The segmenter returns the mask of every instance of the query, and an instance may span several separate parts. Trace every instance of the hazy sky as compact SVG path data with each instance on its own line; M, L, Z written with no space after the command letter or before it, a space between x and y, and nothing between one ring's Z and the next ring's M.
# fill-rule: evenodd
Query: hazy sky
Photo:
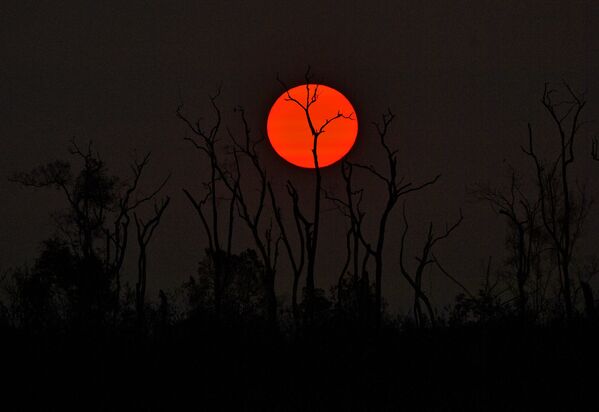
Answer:
M201 156L182 140L188 133L175 115L176 106L183 101L190 116L211 119L206 97L222 83L221 105L230 124L236 124L231 110L239 103L245 107L255 135L264 132L268 110L281 91L276 79L277 73L290 84L299 84L309 63L317 79L342 91L353 103L361 123L358 141L350 157L377 165L381 161L370 124L389 106L396 114L391 143L400 149L401 171L416 182L441 172L442 180L425 193L409 198L408 208L417 240L429 219L441 225L455 218L461 206L465 217L462 227L437 254L454 274L473 285L478 280L481 264L490 254L501 258L502 222L485 206L467 201L465 187L477 181L500 181L505 159L519 166L523 158L518 146L526 140L526 122L531 121L535 127L549 124L539 102L544 82L566 80L578 90L588 90L588 102L583 118L593 121L599 113L599 37L597 33L598 1L379 1L251 1L218 1L103 1L4 1L0 7L0 93L0 177L58 158L67 158L67 141L74 136L82 143L92 139L114 172L124 174L135 152L153 151L148 186L167 173L173 173L166 191L174 198L151 247L149 289L174 286L193 273L205 242L199 223L180 188L200 189ZM61 206L59 195L23 189L3 178L0 182L0 269L31 262L40 241L53 232L48 213ZM310 173L294 169L266 149L262 154L270 173L280 179L291 178L301 187L308 190L312 182ZM338 276L343 245L324 241L319 286ZM408 289L397 274L396 245L391 242L386 252L387 273L385 287L392 301ZM599 176L599 165L588 162L590 138L599 126L592 122L581 132L579 170L591 181ZM332 189L338 185L338 168L325 170L324 185ZM344 230L343 222L326 218L326 233L339 233ZM283 274L280 280L281 292L289 295L290 279ZM432 297L443 302L443 286L435 286ZM392 223L390 243L401 226ZM592 213L591 222L596 228L598 208Z

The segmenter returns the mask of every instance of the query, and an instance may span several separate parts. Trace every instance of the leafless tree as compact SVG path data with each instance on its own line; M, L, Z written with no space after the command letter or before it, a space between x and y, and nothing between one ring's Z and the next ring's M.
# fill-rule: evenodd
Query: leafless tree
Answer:
M344 280L350 266L352 275L351 284L357 287L355 299L357 300L358 311L362 321L367 321L369 314L370 282L367 269L368 262L370 255L369 251L364 248L361 241L362 225L365 214L361 209L360 205L363 199L363 189L354 189L353 184L354 165L345 159L343 159L340 170L344 184L344 198L338 197L329 193L325 193L326 198L334 202L344 217L349 220L349 226L346 237L346 247L347 253L345 261L337 283L337 300L340 305L342 299L341 294L343 288Z
M221 242L221 227L222 223L219 219L218 199L220 194L222 177L217 144L222 120L221 112L216 102L220 94L220 88L217 93L209 97L212 108L216 118L211 128L207 130L202 127L199 121L191 122L183 113L183 108L181 104L177 109L177 115L188 127L193 133L193 137L186 137L185 140L191 143L195 149L204 153L210 163L210 176L207 182L203 182L206 192L202 200L198 200L186 189L182 190L197 213L208 239L208 254L214 265L214 307L216 319L220 320L226 272L225 266L231 253L234 219L234 212L237 190L230 194L228 213L228 224L226 234L226 247ZM229 190L224 186L225 191Z
M550 117L558 133L558 145L553 158L543 162L535 150L532 127L528 124L528 147L522 147L523 152L532 160L535 168L540 208L543 225L551 240L560 272L561 294L564 300L567 319L572 319L575 310L573 306L571 266L574 248L582 230L584 220L587 214L590 204L585 188L578 187L578 194L571 189L574 183L570 171L575 159L575 143L581 127L580 115L586 103L584 96L576 94L568 84L564 83L566 98L557 101L553 98L559 94L557 90L545 85L541 102Z
M511 169L510 184L507 192L487 185L478 184L471 190L471 194L480 200L490 204L494 211L507 219L509 230L507 242L510 251L509 264L513 269L513 275L516 281L518 315L524 320L527 316L529 296L527 285L533 271L537 270L537 280L540 279L539 266L540 257L543 245L543 240L540 231L539 223L540 202L538 198L530 201L530 196L524 192L521 180L514 169ZM535 299L537 298L539 282L536 282Z
M315 266L320 224L321 201L322 189L322 179L317 150L319 137L324 133L327 126L339 119L343 119L354 120L353 113L348 114L344 114L340 111L328 118L320 125L314 125L310 112L310 108L318 99L318 84L313 84L311 80L310 68L308 68L305 77L306 94L305 99L297 97L291 95L287 86L283 81L279 79L281 85L287 93L286 101L295 104L304 112L311 135L312 141L312 148L311 150L314 163L315 180L314 193L314 203L313 207L312 218L305 227L309 229L305 233L305 240L307 251L306 255L307 259L306 282L306 305L308 318L311 322L313 315L313 308L315 288Z
M401 272L403 276L408 282L414 291L414 313L416 322L418 326L424 325L424 318L422 313L421 302L425 305L430 323L434 326L436 317L431 302L422 287L422 281L425 268L436 261L433 255L433 248L438 242L448 238L453 231L459 226L463 219L461 211L458 220L451 226L446 225L444 230L440 235L435 235L432 222L429 223L426 237L420 254L414 257L417 263L416 268L412 273L408 270L405 260L406 238L409 226L407 217L405 204L404 203L403 212L404 230L401 238L399 259Z
M145 299L147 279L147 249L155 230L158 226L164 212L168 206L171 198L167 196L159 205L154 204L154 216L144 222L134 211L134 218L136 226L137 240L139 248L138 263L138 277L135 290L136 294L136 308L139 322L142 323L144 319Z
M141 161L134 160L130 167L132 172L132 181L128 183L124 191L123 195L118 198L117 202L116 217L111 228L107 227L104 231L106 239L106 269L115 278L116 290L117 309L114 316L118 314L120 302L121 288L121 272L128 244L128 230L131 219L129 215L143 204L154 199L159 192L163 189L171 175L165 178L163 182L147 195L135 196L140 180L145 169L149 162L150 156L148 152Z
M245 222L251 233L265 268L261 278L267 302L267 314L270 325L276 328L277 320L277 300L275 290L275 277L278 260L281 237L274 234L273 229L272 218L266 229L262 231L262 222L265 210L265 202L268 191L274 200L274 194L269 190L267 174L259 158L256 147L262 140L253 141L250 134L251 132L243 108L237 107L243 126L243 141L237 139L229 129L229 135L233 145L232 153L234 161L234 171L227 174L219 167L219 172L228 188L235 196L239 216ZM250 200L245 194L252 188L244 184L241 162L243 158L247 159L257 176L258 186L258 196L257 203L252 211Z
M275 278L279 252L280 237L273 230L272 222L265 226L266 198L269 191L267 173L261 162L256 148L260 141L252 139L249 125L243 107L238 107L234 110L239 113L243 129L241 138L235 136L231 129L227 128L230 149L229 153L223 153L223 147L217 147L219 130L221 125L221 113L216 101L218 94L209 98L216 115L216 121L210 131L204 131L197 121L194 125L183 115L180 107L177 113L197 137L187 139L197 149L205 153L210 162L210 179L206 185L207 194L203 201L197 202L185 188L184 192L195 208L209 237L209 251L214 260L215 276L215 308L218 318L226 280L226 263L231 255L231 245L234 225L235 211L249 229L264 267L264 271L260 277L266 298L266 309L268 320L272 327L276 327L278 306L275 290ZM219 183L221 188L230 198L228 213L227 243L224 251L219 238L220 225L216 200ZM247 195L254 192L255 187L242 177L248 172L247 164L257 177L258 195L256 202ZM231 160L232 165L226 166L227 158ZM204 209L209 209L209 216Z
M383 265L383 254L387 225L392 212L399 199L408 194L422 189L435 183L440 178L440 174L419 185L415 185L411 182L406 182L405 177L399 175L397 151L389 146L387 140L390 126L395 116L389 109L382 117L382 123L374 122L381 146L385 154L386 160L386 170L383 172L373 166L352 162L353 167L362 169L382 183L386 192L386 197L384 206L380 208L382 211L378 218L378 230L374 241L367 240L360 229L358 236L369 254L375 259L375 296L376 324L380 325L382 313L382 287ZM359 202L353 215L358 217L364 212L359 209ZM356 228L360 228L359 224Z
M270 182L267 183L269 194L276 223L279 229L280 238L283 243L289 259L293 273L292 296L292 313L296 329L300 327L300 317L298 299L298 294L299 282L305 265L306 235L309 230L309 224L301 212L299 205L299 197L297 191L290 181L288 181L286 187L289 195L292 200L293 220L299 243L298 248L294 250L289 232L285 225L283 216L280 208L278 205L274 191Z

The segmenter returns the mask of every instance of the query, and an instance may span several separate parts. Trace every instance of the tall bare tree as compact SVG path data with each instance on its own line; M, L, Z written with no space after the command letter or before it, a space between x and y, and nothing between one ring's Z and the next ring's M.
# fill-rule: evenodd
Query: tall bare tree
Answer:
M128 230L132 213L143 204L154 199L159 192L164 188L171 175L167 176L163 182L147 195L137 196L138 186L143 173L149 162L150 156L148 152L141 161L134 160L130 167L132 172L132 179L126 186L122 195L118 197L117 204L118 202L116 217L112 225L112 228L108 227L104 229L106 240L106 269L115 279L117 308L114 315L118 315L120 303L121 287L121 270L123 265L128 244Z
M243 140L237 139L229 129L229 135L233 145L232 153L234 162L233 172L227 173L219 166L219 172L228 188L235 196L239 216L247 224L264 265L264 272L260 276L267 302L267 312L268 320L272 327L277 327L277 300L275 290L275 279L281 236L274 234L272 220L264 230L262 225L265 209L267 192L274 200L274 194L269 190L267 174L256 151L256 146L263 140L252 140L251 133L243 107L235 108L240 114L243 127ZM254 187L244 184L242 165L243 158L248 160L257 177L258 187L258 197L256 205L252 209L251 202L247 195L247 191L253 191Z
M383 265L383 254L387 227L391 214L399 199L408 194L422 189L435 183L440 178L440 174L420 185L415 185L411 182L406 182L405 177L399 175L397 149L391 149L387 141L390 126L395 116L389 109L382 117L382 123L373 122L373 124L379 137L379 141L386 157L386 170L383 172L371 165L366 165L354 162L350 163L355 167L363 170L380 182L384 186L386 194L384 204L380 209L382 211L378 218L378 231L373 241L367 240L360 229L359 238L369 254L375 259L375 307L376 325L380 326L382 313L382 287ZM359 209L359 202L353 215L359 216L364 212ZM355 227L359 229L360 225Z
M337 283L337 300L340 305L346 275L351 265L351 278L350 283L354 288L354 298L357 304L358 315L363 323L368 320L370 309L370 282L367 267L370 254L361 243L362 225L365 214L360 207L363 197L364 189L354 189L353 183L354 166L347 159L343 159L340 170L344 184L344 199L328 193L325 194L326 198L334 202L343 215L349 220L349 226L346 238L347 257Z
M234 219L234 213L237 191L230 193L228 212L228 224L226 228L226 244L221 243L222 223L219 219L219 211L218 202L222 185L222 175L219 160L219 150L217 146L222 119L221 111L216 103L220 93L220 88L215 95L208 97L215 115L215 121L209 130L203 128L199 121L192 122L183 113L183 108L181 104L177 109L177 116L186 124L194 136L184 138L196 149L201 152L207 157L210 167L210 175L208 181L203 183L206 192L202 200L198 200L186 189L182 190L197 213L208 239L208 254L214 265L214 308L217 321L221 319L221 314L227 263L231 254ZM228 191L228 187L224 187L224 191Z
M298 300L298 295L299 283L305 264L306 246L306 235L309 231L309 224L301 212L299 205L299 196L295 188L289 180L286 186L289 195L292 200L293 220L298 239L298 247L294 249L289 231L284 222L284 218L275 196L271 183L267 183L269 194L276 223L279 229L280 238L285 248L293 272L292 295L292 313L296 329L300 327L300 314Z
M567 83L563 83L566 97L560 97L558 90L545 85L541 102L556 128L558 144L552 158L542 161L535 148L532 127L528 124L528 146L521 149L532 160L535 168L540 208L543 225L552 242L559 270L562 296L564 300L566 315L569 320L573 317L575 309L573 305L571 264L576 243L580 236L590 204L585 188L578 187L577 194L573 188L576 184L570 170L575 160L575 143L581 127L580 115L586 104L583 95L576 94Z
M312 140L312 148L311 150L314 163L315 180L314 191L314 203L312 211L312 218L306 227L310 229L306 232L305 240L307 251L306 255L307 259L306 276L306 306L308 319L311 321L313 317L315 290L315 265L319 234L322 190L322 177L318 157L318 145L319 137L324 133L327 126L339 119L343 119L354 120L353 113L348 114L344 114L340 111L328 118L320 125L315 125L311 116L310 110L313 105L318 99L318 84L313 84L309 67L305 74L305 80L306 94L304 98L292 96L287 86L280 78L279 81L287 94L286 101L296 104L305 114L306 121L310 131Z
M533 271L537 270L537 281L540 277L539 266L543 242L539 225L540 201L537 197L532 200L524 191L522 182L515 170L511 168L510 185L506 191L486 185L478 184L471 190L471 194L480 200L490 204L494 211L507 219L509 231L506 243L510 253L508 263L512 275L516 282L517 298L517 306L519 315L522 320L527 319L529 300L528 283ZM539 282L536 282L534 296L536 300L540 291L538 290Z

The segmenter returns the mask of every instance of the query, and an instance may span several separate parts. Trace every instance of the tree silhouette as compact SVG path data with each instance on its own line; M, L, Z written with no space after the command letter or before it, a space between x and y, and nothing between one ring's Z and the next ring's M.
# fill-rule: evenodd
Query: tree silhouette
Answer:
M145 300L147 277L147 248L153 235L155 230L159 224L163 214L170 202L170 197L167 196L159 205L157 204L154 205L154 216L145 221L140 218L134 212L134 218L136 226L137 240L139 248L138 265L138 277L136 285L136 308L138 317L138 321L141 325L144 319Z
M292 291L292 313L296 329L300 327L300 315L298 299L298 291L300 278L305 264L305 244L306 234L309 230L309 224L302 214L299 205L299 197L293 185L288 181L286 186L288 193L292 200L293 219L297 233L299 244L296 250L293 248L286 225L284 224L283 217L281 210L277 203L275 195L270 182L267 183L269 194L271 201L273 212L279 231L281 240L286 250L293 274Z
M230 138L233 143L232 153L234 161L234 171L226 175L221 171L223 179L229 190L235 194L239 216L245 222L251 233L256 247L264 265L264 270L261 276L262 283L267 296L267 315L271 327L276 328L277 322L277 300L275 290L275 279L281 236L275 237L273 230L272 219L264 231L262 231L261 222L264 215L266 198L268 189L268 180L266 171L260 161L256 147L262 140L252 141L250 134L250 130L243 107L236 108L240 115L243 126L243 141L241 142L229 131ZM249 161L257 177L258 185L258 202L252 212L250 202L246 193L249 189L242 181L242 157Z
M382 315L382 294L383 254L387 227L391 214L399 199L410 193L419 191L433 184L439 179L440 175L418 185L405 181L405 177L399 175L397 149L391 149L387 141L390 126L395 116L389 109L382 117L382 123L373 123L379 138L380 145L384 152L386 163L386 170L382 172L372 165L367 165L355 162L350 162L353 167L363 170L382 184L386 193L385 203L378 218L377 233L372 241L366 239L361 229L361 224L357 224L363 218L364 213L360 208L360 202L355 202L355 210L350 212L353 221L353 225L361 242L369 255L373 257L375 262L375 319L377 327L380 326ZM350 193L353 191L350 184Z
M142 174L150 155L132 165L133 177L131 182L120 183L118 178L109 174L105 162L92 149L91 142L84 151L72 140L68 152L82 163L81 170L73 176L71 162L55 161L35 168L30 172L17 172L9 179L27 187L56 189L63 193L67 204L67 209L55 216L59 239L45 243L41 264L43 276L63 291L70 304L75 323L82 325L88 322L98 326L108 320L107 315L112 312L114 322L119 312L121 286L120 275L128 244L128 228L131 213L144 203L153 199L165 184L166 180L148 195L139 195L138 186Z
M586 103L583 96L576 94L567 83L563 83L566 97L557 101L553 98L558 95L558 90L551 88L546 84L540 101L550 116L557 131L558 139L558 145L552 159L543 161L535 151L532 128L529 123L528 128L529 141L527 147L522 147L523 152L530 157L533 162L536 174L538 194L543 225L552 242L559 268L561 287L567 318L572 319L574 312L572 292L572 282L571 265L575 246L583 228L583 224L589 208L589 200L586 191L580 186L577 194L572 191L572 180L570 169L575 160L575 153L574 148L581 124L580 115Z
M317 150L319 137L324 133L327 126L338 119L344 119L353 120L353 113L348 114L344 114L340 111L328 118L319 126L314 124L310 112L312 105L318 101L318 84L313 84L309 66L304 76L305 80L306 92L305 100L292 96L289 91L289 87L280 79L278 79L281 85L287 94L286 101L296 104L305 113L306 121L310 131L312 140L312 155L314 162L315 183L314 190L314 202L311 221L306 220L302 213L300 216L304 227L307 263L306 270L306 304L308 321L312 323L314 314L315 288L315 267L320 225L321 199L322 193L322 177L319 163ZM297 192L292 185L287 185L290 191L292 198ZM311 91L311 83L313 86L313 91Z
M366 250L361 241L362 225L365 214L360 208L363 198L364 189L354 189L353 182L354 165L344 158L340 169L345 188L344 198L337 197L327 192L326 197L337 205L342 214L349 220L349 226L346 237L346 245L347 253L346 260L337 283L337 304L342 304L342 295L347 286L352 286L354 297L356 301L356 309L362 323L366 323L370 317L370 282L367 267L371 254ZM344 277L351 263L352 269L352 279L348 281Z
M148 152L140 161L134 160L130 167L133 177L131 183L128 184L124 190L124 194L120 196L117 202L116 217L112 226L112 231L109 227L105 229L105 235L107 240L106 249L107 271L115 278L116 286L116 301L117 309L114 315L118 314L121 294L121 271L125 258L128 242L128 229L131 219L131 214L145 203L153 200L164 187L171 176L169 175L165 178L163 182L147 195L139 195L136 193L143 173L149 162L150 156Z
M260 278L267 297L266 301L268 321L274 330L277 324L277 300L275 290L275 278L279 252L280 237L273 233L272 221L264 230L263 223L269 184L266 171L259 158L256 148L260 140L252 140L251 132L242 107L237 107L243 127L242 138L235 137L231 129L227 128L231 148L227 154L233 165L226 168L226 158L217 145L221 119L220 110L216 102L218 95L211 97L211 103L217 115L217 121L209 133L205 132L200 128L199 123L193 124L183 115L180 107L177 113L199 139L199 143L196 139L187 138L196 148L208 155L211 167L211 174L207 197L201 202L197 202L187 190L183 190L198 212L209 237L209 249L213 256L224 256L215 260L215 300L219 308L223 298L222 285L223 279L229 269L226 264L231 256L231 241L233 233L234 211L237 210L238 215L249 229L264 266ZM225 191L230 194L228 236L226 253L222 253L218 236L219 224L216 197L217 182L221 183ZM252 208L253 199L249 199L246 193L254 189L249 178L241 178L247 171L245 166L248 162L257 180L258 192L257 204ZM209 198L211 202L212 227L209 226L203 208ZM217 309L217 318L221 309Z
M516 281L517 304L519 315L522 320L526 320L529 310L529 296L528 285L531 275L536 274L533 297L536 315L541 305L539 299L545 288L540 267L541 254L544 247L544 240L542 236L539 219L540 209L540 199L535 197L531 200L524 190L522 180L517 174L515 170L511 169L510 183L509 187L505 192L500 189L478 184L471 190L471 194L480 200L490 204L496 213L506 218L509 232L506 243L510 254L508 262L510 274Z
M426 238L420 255L414 257L417 262L416 270L411 274L406 265L404 257L405 253L406 238L409 226L404 203L403 212L404 230L401 238L399 258L400 264L400 269L403 276L414 290L414 312L417 326L425 324L420 302L424 304L428 313L429 322L434 326L436 317L431 302L422 287L422 280L425 268L436 261L433 254L433 249L436 244L441 241L448 238L455 229L459 226L463 219L461 211L459 219L451 226L446 225L444 232L435 236L433 229L433 222L429 223Z
M233 191L229 202L226 247L222 247L220 238L221 232L221 223L219 219L219 209L217 203L219 192L218 182L222 180L222 172L219 165L217 142L222 120L221 112L216 102L220 94L220 88L216 94L210 97L210 102L216 117L215 121L209 131L203 129L198 121L192 123L182 112L183 107L181 104L177 109L177 115L191 130L195 137L186 137L185 140L190 142L195 148L206 155L210 164L210 176L208 181L203 184L207 192L201 201L196 200L186 188L182 190L198 214L205 232L208 238L208 244L209 257L214 260L214 303L216 320L220 320L223 295L223 280L226 270L225 265L231 252L233 233L234 213L237 191Z

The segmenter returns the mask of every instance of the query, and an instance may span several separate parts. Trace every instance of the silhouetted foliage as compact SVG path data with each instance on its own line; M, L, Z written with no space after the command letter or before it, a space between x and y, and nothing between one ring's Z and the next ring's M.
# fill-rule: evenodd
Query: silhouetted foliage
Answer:
M126 254L130 215L144 203L153 199L165 184L166 180L154 191L147 195L138 194L138 182L149 158L149 153L143 160L132 165L133 179L129 182L121 182L117 177L110 174L105 163L98 154L93 152L91 142L84 152L74 141L70 142L69 153L82 164L80 170L74 174L71 162L56 161L35 168L30 172L18 172L10 179L24 186L59 190L65 196L66 208L55 214L57 235L44 242L40 255L31 271L14 273L13 300L21 312L38 312L37 318L48 317L41 312L53 313L46 306L53 302L60 313L60 320L77 329L92 329L105 326L119 315L121 295L120 273Z
M260 279L260 274L265 269L255 251L250 248L238 254L231 254L225 257L221 257L221 261L226 269L222 274L221 285L222 290L220 314L221 318L226 323L235 323L255 321L257 319L264 319L268 309L266 300L267 294ZM215 320L216 315L214 302L216 298L216 270L215 263L216 259L208 250L205 258L200 262L197 275L191 277L183 285L189 307L189 316Z

